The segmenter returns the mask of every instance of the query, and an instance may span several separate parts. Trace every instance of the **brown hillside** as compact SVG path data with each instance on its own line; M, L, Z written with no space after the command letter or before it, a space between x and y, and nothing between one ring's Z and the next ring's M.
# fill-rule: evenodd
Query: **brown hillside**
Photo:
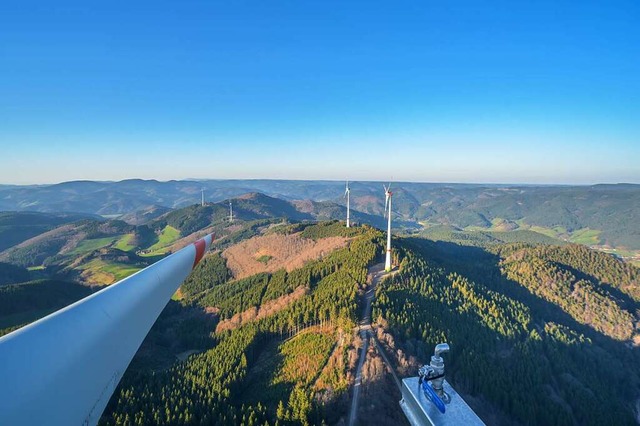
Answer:
M245 311L234 315L233 317L222 321L216 326L216 334L226 330L232 330L237 328L243 324L252 321L261 319L272 315L286 308L293 302L299 299L307 293L307 288L300 286L291 293L266 302L258 308L252 307ZM217 313L214 308L207 308L207 313Z
M24 241L16 246L18 248L23 248L28 247L34 244L40 243L43 241L53 239L64 239L68 241L61 250L62 254L74 248L82 240L86 237L86 232L78 233L80 226L76 224L67 224L69 225L64 225L51 230Z
M303 238L298 234L287 235L272 234L263 236L258 236L237 244L225 250L222 255L226 258L228 267L232 272L234 278L239 279L263 272L274 272L285 267L287 271L302 267L306 261L317 259L335 250L346 246L348 239L344 237L332 237L320 239L316 241Z

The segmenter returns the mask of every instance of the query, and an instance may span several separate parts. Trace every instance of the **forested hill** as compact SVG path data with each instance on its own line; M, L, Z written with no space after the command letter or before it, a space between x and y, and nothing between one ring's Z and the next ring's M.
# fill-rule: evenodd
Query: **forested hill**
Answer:
M399 219L410 223L443 224L463 229L472 228L495 230L531 229L579 243L640 250L640 231L637 226L640 221L640 185L628 184L580 186L544 186L394 183L394 206ZM129 213L155 205L171 208L180 208L199 202L203 187L207 202L218 202L248 193L257 192L285 200L330 201L344 206L344 182L320 181L225 180L157 182L159 181L127 180L119 182L70 182L45 186L20 186L0 187L0 210L34 210L46 212L73 211L109 215ZM351 207L364 214L381 216L384 204L384 196L380 182L353 182L351 186Z
M415 375L419 365L428 361L435 344L445 341L451 345L451 353L446 355L448 378L488 425L566 425L635 424L635 405L640 395L638 320L638 269L612 257L578 245L560 246L493 242L485 246L468 246L419 238L394 239L398 273L378 285L373 315L375 332L401 377ZM273 228L284 235L301 235L318 239L340 236L350 238L349 245L298 269L264 272L234 280L225 252L210 254L183 285L181 302L173 302L155 327L103 416L102 424L206 424L214 419L218 424L342 424L346 419L359 339L352 328L359 319L359 300L366 287L366 269L383 259L384 234L370 227L346 229L338 223ZM384 425L404 424L397 388L384 380L385 370L377 366L375 352L365 366L362 386L368 400L362 418ZM160 356L168 346L191 355L183 362L173 364Z
M79 214L51 213L27 212L9 212L0 212L0 251L4 250L61 225L93 217L93 215Z
M342 222L292 223L266 219L215 223L226 211L220 206L197 206L194 215L167 215L143 227L169 242L172 229L179 233L201 222L226 233L191 274L155 324L118 387L101 420L102 425L203 425L208 424L249 425L345 424L361 342L357 330L369 268L383 261L385 234L368 226L345 228ZM378 284L373 312L374 331L400 377L415 376L418 366L428 361L435 344L447 341L452 349L446 356L447 378L488 425L565 425L636 424L634 409L640 397L639 269L612 256L575 244L553 245L551 240L508 243L502 234L491 234L466 242L454 233L440 235L440 241L417 237L394 237L394 260L398 272ZM5 333L91 293L89 288L61 280L34 280L41 272L0 264L10 278L0 289L0 333ZM370 424L392 425L406 424L398 403L400 395L381 362L375 345L371 345L361 381L367 403L362 405L359 417ZM93 226L90 221L75 225L107 242L109 233L130 232L131 239L117 236L115 246L98 249L81 258L98 270L114 265L126 254L132 262L153 261L154 257L123 250L138 240L131 224L109 221ZM94 237L79 247L89 249L97 244ZM455 237L456 242L444 241L446 235Z
M373 316L385 331L382 338L389 337L401 359L411 355L427 361L434 344L446 341L452 346L447 365L449 379L488 424L584 425L615 424L636 424L637 406L640 396L639 270L606 254L593 251L578 245L556 246L517 244L495 244L486 248L409 238L398 255L401 260L400 273L378 286Z
M159 258L184 246L205 233L215 233L225 245L256 234L258 229L280 221L315 221L319 219L338 219L346 216L346 207L331 202L313 203L304 206L258 193L248 193L236 198L215 203L194 204L175 210L153 207L143 210L138 214L123 216L132 223L119 219L87 218L87 215L70 215L26 212L0 214L0 233L7 237L6 242L16 242L0 250L0 262L6 262L23 267L44 269L48 276L56 275L65 279L80 281L90 285L110 284L148 265ZM354 222L383 226L383 218L353 211L352 218ZM229 220L229 201L234 206L234 223Z
M367 281L367 269L382 260L384 233L365 225L347 229L338 221L314 223L319 219L345 217L342 195L323 201L284 199L250 191L232 199L235 221L230 221L228 199L176 208L150 207L124 220L18 211L0 217L0 230L19 243L0 252L0 335L22 326L93 292L89 286L110 284L137 271L208 233L216 233L215 252L209 254L171 301L145 341L102 420L103 424L207 424L213 421L224 424L338 424L345 421L358 350L362 343L354 331ZM634 406L640 400L639 273L635 266L586 246L603 242L607 223L634 239L637 230L624 221L636 218L634 187L576 188L520 188L460 186L407 186L394 189L395 224L403 227L407 236L394 239L394 256L400 272L378 286L374 308L375 331L401 376L415 375L417 367L428 360L434 344L447 340L453 349L448 358L449 379L488 424L634 424ZM376 364L375 352L366 366L363 385L372 411L361 415L383 425L403 422L396 389L385 381L384 368ZM352 184L353 220L381 227L377 187ZM602 230L580 228L598 218L602 219ZM548 209L548 216L517 217ZM589 202L600 207L586 220ZM411 218L426 218L418 232ZM326 197L320 183L310 188ZM100 189L100 183L85 184L80 187ZM576 239L586 245L571 244Z
M329 238L350 238L348 246L326 253L321 259L309 261L300 268L259 274L241 279L233 279L224 258L215 252L206 257L183 286L184 299L170 304L154 327L113 397L100 424L157 424L243 424L252 425L273 424L334 424L344 417L350 382L351 360L356 352L352 342L359 304L358 294L366 283L367 268L381 258L383 240L379 231L368 227L346 229L338 223L283 226L276 231L281 235L288 236L303 234L305 238L318 241ZM168 361L164 355L169 348L191 355L183 362Z

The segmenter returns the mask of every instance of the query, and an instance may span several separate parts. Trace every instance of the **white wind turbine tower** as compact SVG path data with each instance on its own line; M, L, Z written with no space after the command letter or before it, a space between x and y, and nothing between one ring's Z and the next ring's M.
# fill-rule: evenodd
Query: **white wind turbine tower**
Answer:
M346 184L345 197L347 201L347 210L346 223L346 227L349 228L350 226L350 192L349 183L347 180Z
M385 264L385 271L389 272L392 268L391 263L391 218L392 206L391 208L392 200L392 193L390 190L390 182L388 186L383 186L385 193L385 215L388 219L387 236L387 246Z
M229 219L230 223L233 223L233 213L232 202L233 201L229 200Z

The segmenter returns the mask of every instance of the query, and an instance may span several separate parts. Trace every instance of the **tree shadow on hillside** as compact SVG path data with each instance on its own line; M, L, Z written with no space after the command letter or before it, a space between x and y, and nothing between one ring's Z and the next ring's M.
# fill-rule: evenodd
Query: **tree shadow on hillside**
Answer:
M508 415L501 420L496 419L490 424L518 424L518 421L531 424L634 424L632 407L640 389L640 380L636 368L640 363L640 354L629 346L577 321L559 306L533 294L522 285L505 277L500 270L500 257L479 247L464 246L448 242L436 242L419 239L406 239L407 244L420 253L430 262L448 272L454 272L491 290L521 302L530 309L532 324L540 337L528 336L508 339L482 324L497 343L484 343L466 340L463 348L453 348L449 357L452 369L447 377L461 394L472 396L467 402L488 422L492 411L502 410ZM444 322L460 329L477 326L478 320L452 311ZM421 352L426 345L418 340L404 339L408 343ZM487 345L493 348L491 353L477 353L477 349ZM465 364L459 358L463 353L471 350L475 354L466 356ZM570 330L583 334L591 340L582 340ZM512 349L503 351L499 349L506 342ZM616 418L608 417L606 412L615 413ZM560 324L560 329L552 325L547 329L549 323ZM485 368L490 365L496 377ZM426 355L422 362L428 362Z
M282 342L278 334L262 334L263 343L252 346L252 350L248 355L249 367L246 379L241 382L238 392L234 392L237 405L247 404L255 406L259 403L269 410L278 406L281 400L286 409L290 395L295 383L282 382L274 383L274 373L278 371L283 367L285 360L278 347ZM272 418L276 418L276 410L268 412Z
M585 324L580 323L559 306L535 294L519 283L504 276L501 270L500 263L501 258L481 247L460 245L455 243L440 241L433 241L417 238L408 238L407 242L447 272L456 272L477 283L484 285L491 290L496 291L521 302L532 309L534 315L548 321L553 321L567 326L591 338L604 339L603 342L625 347L623 343ZM635 306L637 303L627 295L612 286L601 283L597 278L562 264L560 265L574 274L578 279L583 278L602 285L609 291L613 297L622 301L627 306Z
M623 292L609 283L600 280L596 277L590 274L578 270L567 264L559 262L554 262L561 267L569 271L578 279L582 279L593 283L597 283L602 287L615 299L621 303L621 307L633 313L636 309L640 309L640 304L627 294Z
M133 359L128 370L163 370L169 368L178 361L177 355L189 351L200 352L208 350L214 346L216 340L211 337L211 333L215 330L216 320L197 307L186 306L174 300L170 300L148 333Z

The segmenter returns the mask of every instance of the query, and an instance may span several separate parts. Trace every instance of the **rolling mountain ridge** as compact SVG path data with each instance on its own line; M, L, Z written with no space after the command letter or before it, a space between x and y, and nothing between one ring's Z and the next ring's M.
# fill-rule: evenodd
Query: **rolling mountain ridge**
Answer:
M474 228L492 229L496 226L538 230L576 242L634 250L640 250L640 232L636 224L640 222L640 185L631 184L575 186L478 185L460 184L393 183L394 207L400 219L412 223L449 225L463 229ZM170 208L178 208L199 202L202 187L207 201L216 202L253 192L258 192L284 200L310 200L316 202L329 201L344 205L344 183L327 181L236 180L174 181L164 182L141 180L128 180L119 182L99 182L81 181L42 186L14 186L0 187L0 210L29 210L47 212L71 211L105 215L127 214L154 205ZM382 214L384 198L380 182L353 182L351 186L352 206L354 210L374 216Z

